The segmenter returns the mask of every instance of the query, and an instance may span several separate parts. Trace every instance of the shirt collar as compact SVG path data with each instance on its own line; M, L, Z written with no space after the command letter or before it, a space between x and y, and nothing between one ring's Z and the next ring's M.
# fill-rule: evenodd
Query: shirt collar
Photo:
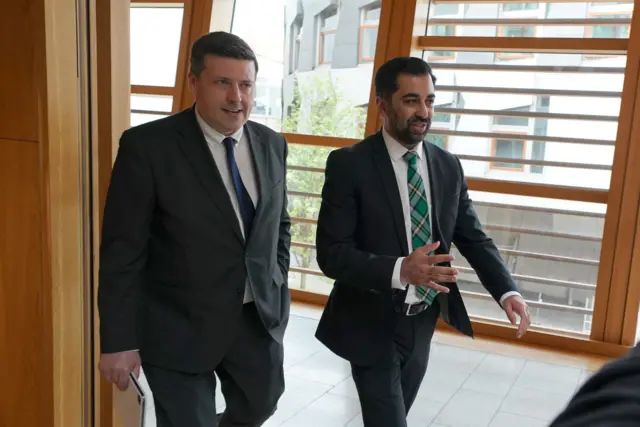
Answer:
M227 137L223 134L216 130L208 124L203 119L198 112L197 108L194 107L196 118L204 135L206 140L211 141L215 143L222 144L223 140ZM239 128L238 130L231 135L228 136L232 138L238 143L241 140L243 133L244 126Z
M386 146L390 156L392 160L396 161L401 160L408 150L400 143L388 133L386 129L383 126L382 131L382 135ZM419 159L422 159L423 155L423 150L422 148L423 142L419 142L412 151L415 151Z

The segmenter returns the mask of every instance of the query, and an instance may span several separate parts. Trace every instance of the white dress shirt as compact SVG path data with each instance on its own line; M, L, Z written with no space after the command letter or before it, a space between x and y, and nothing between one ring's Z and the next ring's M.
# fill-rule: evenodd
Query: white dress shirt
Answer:
M407 179L408 171L408 164L404 157L408 150L396 140L383 128L382 133L391 161L395 174L400 196L408 245L412 242L412 227L410 213L411 212ZM422 179L425 191L430 219L429 224L433 224L431 193L426 154L423 146L424 142L420 142L414 149L418 157L418 172ZM417 295L415 286L403 282L400 277L401 265L405 257L402 257L397 260L393 271L391 284L393 288L404 290L409 286L405 300L406 304L415 304L423 301L424 297ZM517 292L511 291L504 294L500 299L500 305L502 305L505 299L514 295L521 295ZM411 246L408 246L408 253L412 252ZM427 244L433 243L430 237Z
M223 140L227 137L214 129L206 123L198 113L197 108L195 110L197 120L203 132L206 141L231 200L242 233L245 237L244 223L242 219L239 203L227 161L226 151ZM242 127L230 136L236 141L235 148L235 158L242 181L254 205L257 206L259 197L257 185L250 148L247 138ZM245 287L244 303L253 301L253 295L247 280Z

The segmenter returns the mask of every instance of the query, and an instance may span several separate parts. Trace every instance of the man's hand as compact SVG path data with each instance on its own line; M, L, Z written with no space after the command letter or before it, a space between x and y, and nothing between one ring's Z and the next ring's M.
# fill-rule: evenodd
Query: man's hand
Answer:
M129 373L134 372L135 376L139 378L141 362L138 351L128 351L124 352L106 354L102 354L100 359L99 368L101 372L107 380L109 382L117 386L122 391L126 390L129 385Z
M437 266L436 264L453 261L454 257L448 254L444 254L429 256L428 254L439 247L440 242L436 242L416 249L407 257L402 262L400 274L401 280L406 283L416 286L431 288L444 293L449 293L449 289L436 283L437 282L457 282L458 269L449 267Z
M516 335L517 338L521 338L526 332L530 325L530 315L528 306L522 297L518 295L509 296L503 303L504 309L509 320L513 325L517 325L516 313L520 319L520 321Z

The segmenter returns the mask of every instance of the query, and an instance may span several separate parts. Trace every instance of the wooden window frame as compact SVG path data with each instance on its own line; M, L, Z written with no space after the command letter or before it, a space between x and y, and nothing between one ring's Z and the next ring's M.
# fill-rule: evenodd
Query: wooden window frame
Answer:
M328 65L332 63L332 61L325 61L324 58L324 48L325 36L329 34L335 34L337 30L333 29L334 30L320 30L319 35L319 42L318 47L319 45L318 54L318 65Z
M324 23L326 19L335 16L337 20L339 19L337 9L335 14L330 15L326 15L327 8L325 9L317 15L317 23L319 20L319 29L317 33L318 37L317 46L318 46L317 59L318 66L325 65L330 65L333 61L325 61L324 54L324 49L325 37L330 34L335 34L337 30L338 23L336 23L336 28L330 29L324 29Z
M507 52L496 52L496 58L502 60L511 60L526 59L533 58L534 54L522 54ZM526 38L535 38L537 33L537 27L534 25L508 25L506 24L497 26L497 37L508 38L502 35L505 27L533 27L534 31L533 36Z
M614 345L623 345L623 325L629 325L629 330L635 329L635 325L631 325L631 317L637 317L637 306L632 309L631 315L625 316L625 301L630 294L636 300L627 305L634 306L639 296L630 291L630 284L640 280L630 269L634 241L636 234L635 226L637 222L640 193L640 170L632 165L640 163L640 146L630 143L640 138L640 117L636 103L640 103L640 97L635 97L640 85L640 31L631 31L630 39L588 39L552 37L540 38L460 37L454 38L419 36L407 43L400 54L409 55L412 47L423 50L434 48L487 52L526 52L590 54L627 54L615 149L609 190L599 190L542 186L530 183L488 182L484 180L467 179L472 190L591 202L606 203L607 209L597 281L597 288L589 348L604 342ZM640 25L640 9L634 8L631 27ZM555 343L559 333L551 333L544 339ZM569 345L578 347L578 343L574 340ZM474 326L485 322L474 321ZM412 12L415 18L415 5ZM627 331L626 338L632 335ZM403 25L407 25L409 18Z
M358 52L359 57L358 62L361 63L373 62L375 59L375 52L373 57L367 57L363 56L363 52L362 51L363 47L364 33L365 28L379 28L379 24L368 23L364 23L360 25L359 35Z
M289 65L290 70L289 75L297 71L299 67L299 59L301 43L302 26L298 27L297 24L294 28L298 29L297 33L294 38L293 36L290 55L289 61L290 59L290 67Z
M491 157L496 157L497 140L514 141L522 141L523 144L522 157L518 159L517 158L513 158L515 164L519 160L525 160L527 152L528 145L526 140L521 140L502 138L491 138ZM521 172L525 172L525 165L523 164L518 168L512 168L506 167L496 166L494 161L489 161L489 169L502 171Z

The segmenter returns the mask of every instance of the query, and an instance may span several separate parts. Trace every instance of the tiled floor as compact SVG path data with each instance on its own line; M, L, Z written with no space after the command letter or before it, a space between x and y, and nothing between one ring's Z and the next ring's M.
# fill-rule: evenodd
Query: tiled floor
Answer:
M509 346L508 351L501 345L469 340L437 332L434 337L428 371L409 416L409 427L547 427L550 420L561 410L580 384L586 379L590 372L574 366L595 366L602 362L592 360L585 364L559 353L518 347ZM292 316L285 338L285 366L286 388L277 411L264 427L363 427L359 404L348 363L332 354L315 339L314 335L320 313L318 309L295 304L292 308ZM141 377L142 386L148 396L146 427L156 427L152 396L143 373ZM224 410L224 399L218 386L216 398L219 413ZM494 348L502 354L468 348L473 347L485 349ZM558 360L558 364L541 361ZM504 355L516 353L518 357Z
M546 363L446 345L434 342L427 374L408 418L410 427L544 427L561 410L579 385L586 379L590 372L577 368ZM329 352L314 337L317 320L317 312L298 306L292 309L292 316L285 340L285 364L286 390L280 401L276 414L266 423L264 427L362 427L360 410L348 363ZM217 396L220 409L225 406L220 392Z

